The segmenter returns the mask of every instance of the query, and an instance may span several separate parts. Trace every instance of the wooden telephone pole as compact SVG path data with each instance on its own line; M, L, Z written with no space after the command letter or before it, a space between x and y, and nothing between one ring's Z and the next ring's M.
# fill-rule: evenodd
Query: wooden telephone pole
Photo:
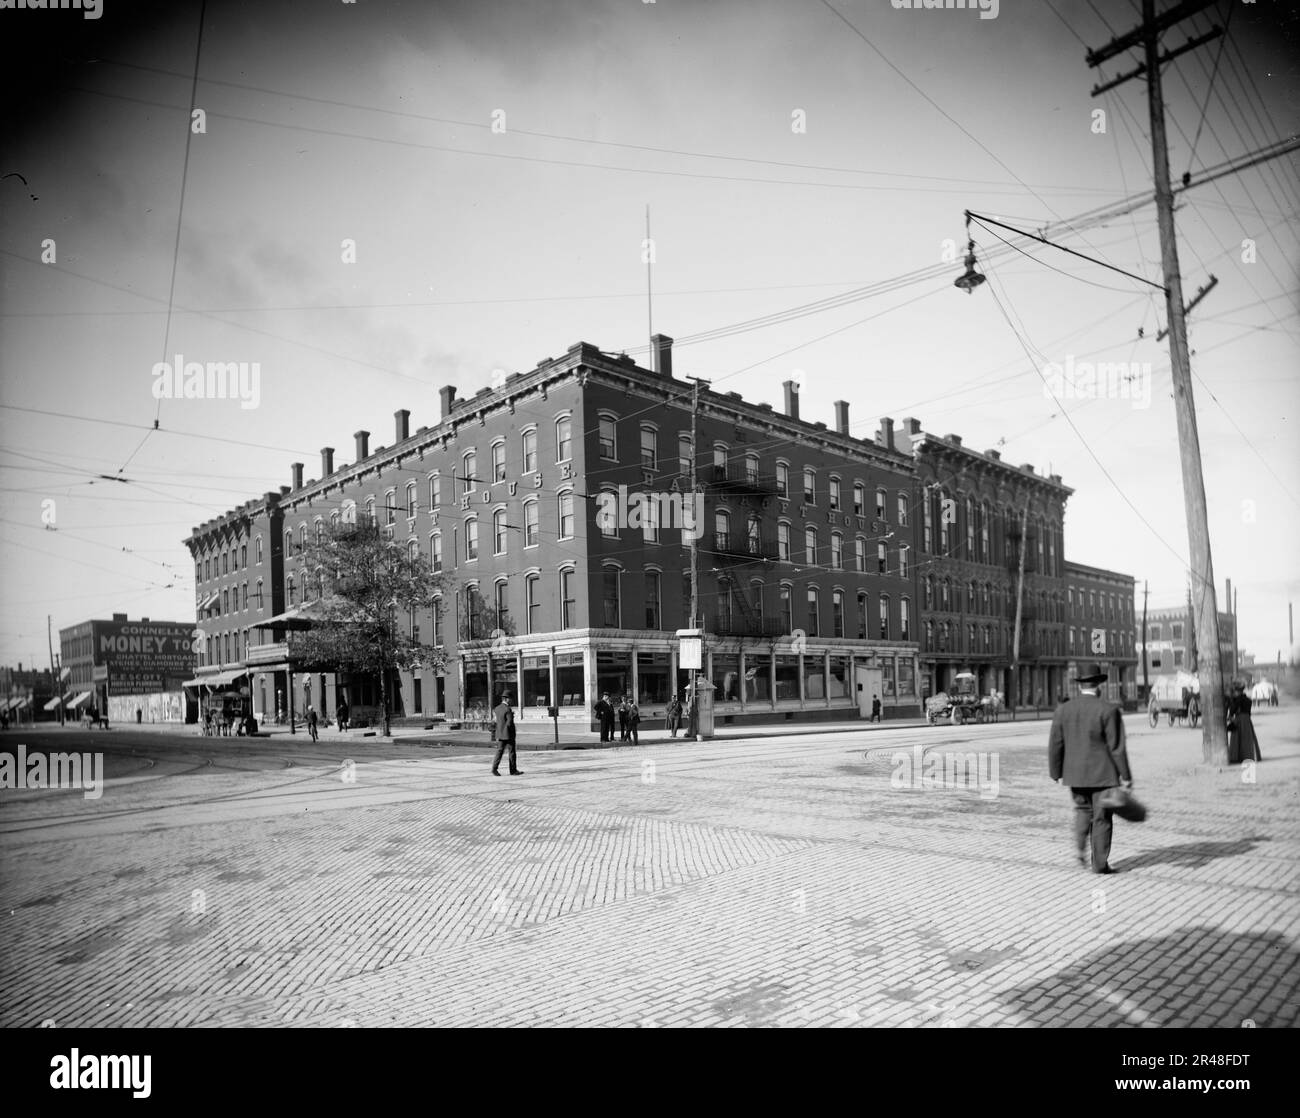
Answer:
M1090 69L1126 50L1142 47L1145 61L1134 70L1093 89L1093 96L1137 76L1146 75L1152 138L1155 194L1166 297L1171 361L1195 607L1198 645L1208 653L1200 658L1199 674L1203 714L1203 761L1219 766L1228 763L1225 700L1221 663L1217 609L1206 500L1192 386L1181 281L1174 222L1160 72L1160 65L1222 34L1217 27L1160 56L1159 33L1211 5L1215 0L1185 0L1156 17L1154 0L1142 0L1142 26L1116 38L1100 50L1087 52Z

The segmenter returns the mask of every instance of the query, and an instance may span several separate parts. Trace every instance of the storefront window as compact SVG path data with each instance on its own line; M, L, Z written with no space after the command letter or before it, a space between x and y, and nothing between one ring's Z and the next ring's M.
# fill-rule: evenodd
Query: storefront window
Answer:
M521 706L544 708L550 705L550 681L549 658L545 656L525 656L523 660L524 672L524 679L519 702Z
M739 677L739 655L715 653L712 658L712 681L715 687L714 702L738 701L740 696Z
M776 696L778 700L796 700L800 697L799 676L799 662L797 656L776 656Z
M597 695L610 694L611 699L618 699L623 696L631 694L631 652L597 652Z
M895 696L895 658L891 656L881 657L882 679L883 696Z
M851 662L849 657L832 656L830 663L829 694L832 699L846 699L852 695L850 666Z
M749 654L746 659L745 686L746 702L770 702L770 659L768 655Z
M803 659L805 686L805 697L808 701L823 700L826 696L826 689L825 666L823 658L819 655L805 655Z
M487 667L486 661L467 661L465 667L465 684L464 705L467 710L476 705L489 706Z
M663 704L668 701L670 660L668 653L638 653L638 700L639 705L652 704Z
M518 689L518 679L517 662L514 655L507 657L492 656L494 705L501 701L502 694L509 693L514 706L518 707L520 700L520 693Z
M587 705L584 693L584 658L582 652L562 653L556 655L557 695L560 706L578 706Z
M915 664L910 658L898 658L898 695L903 696L911 696L915 694Z

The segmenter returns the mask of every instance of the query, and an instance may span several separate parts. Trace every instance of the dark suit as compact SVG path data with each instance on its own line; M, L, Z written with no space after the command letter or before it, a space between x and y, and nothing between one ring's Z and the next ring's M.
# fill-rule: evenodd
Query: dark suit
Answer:
M495 720L494 737L498 744L492 768L494 773L498 773L498 767L505 751L509 748L509 770L511 774L518 773L515 726L513 709L503 701L493 711Z
M601 742L613 741L614 711L610 703L602 699L595 704L594 709L600 723Z
M1080 861L1086 860L1091 837L1091 868L1100 873L1107 869L1112 835L1111 812L1102 807L1100 799L1105 789L1131 782L1131 772L1127 756L1120 708L1094 695L1082 694L1077 699L1056 708L1049 737L1049 772L1052 780L1060 780L1070 788L1075 807L1073 832Z

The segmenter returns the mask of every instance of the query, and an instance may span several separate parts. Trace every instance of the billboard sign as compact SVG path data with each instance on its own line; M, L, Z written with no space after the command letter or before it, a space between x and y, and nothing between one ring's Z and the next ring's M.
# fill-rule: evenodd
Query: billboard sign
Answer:
M134 695L179 690L183 682L193 676L196 660L193 648L192 625L163 622L114 622L96 622L94 628L94 663L107 668L109 695Z

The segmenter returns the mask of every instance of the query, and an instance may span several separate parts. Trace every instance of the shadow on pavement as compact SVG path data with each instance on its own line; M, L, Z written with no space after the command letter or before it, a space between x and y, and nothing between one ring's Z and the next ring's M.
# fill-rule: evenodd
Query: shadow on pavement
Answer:
M1241 1027L1248 1019L1257 1027L1291 1027L1296 1025L1300 956L1280 934L1238 934L1216 927L1194 926L1157 938L1131 940L1114 943L1045 979L1011 989L998 996L1027 1026L1128 1027L1191 1026Z
M1261 843L1273 841L1270 836L1257 835L1230 841L1214 842L1194 842L1147 852L1114 862L1113 866L1118 872L1163 864L1196 869L1202 868L1217 859L1250 853Z

